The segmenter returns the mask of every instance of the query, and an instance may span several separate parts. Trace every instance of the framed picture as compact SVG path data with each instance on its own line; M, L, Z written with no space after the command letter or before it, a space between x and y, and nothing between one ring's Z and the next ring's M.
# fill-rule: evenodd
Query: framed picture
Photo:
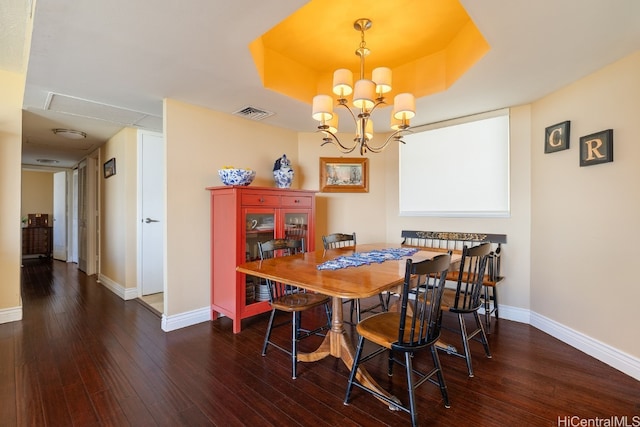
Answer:
M104 171L104 178L108 178L111 176L116 174L116 162L115 158L111 158L111 159L104 163L103 167Z
M544 153L551 153L563 150L569 149L570 133L570 121L565 121L546 128L545 131L545 136Z
M584 136L580 138L580 166L589 166L602 163L613 162L613 129L608 129L590 135Z
M324 158L320 157L320 192L368 192L368 158Z

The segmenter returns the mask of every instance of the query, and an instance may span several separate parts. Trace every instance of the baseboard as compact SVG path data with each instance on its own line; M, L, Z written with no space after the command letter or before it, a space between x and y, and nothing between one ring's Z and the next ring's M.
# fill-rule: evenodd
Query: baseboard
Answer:
M21 306L9 308L4 309L0 309L0 324L8 323L22 320L23 311Z
M208 306L202 308L190 311L168 316L165 314L162 315L161 327L163 331L168 332L211 320L211 308Z
M129 300L134 299L138 297L138 292L137 288L126 288L104 275L100 274L97 281L124 300Z
M530 312L529 310L516 307L506 306L499 304L499 318L514 321L522 323L530 324ZM484 315L484 309L482 306L479 311L479 314ZM495 313L493 313L491 317L495 317Z
M640 381L640 359L634 357L617 349L550 319L529 310L516 307L506 306L501 304L499 312L500 319L510 320L530 325L591 356L600 361L607 364ZM480 309L478 313L483 314L484 310Z
M640 359L639 359L581 333L537 313L531 312L531 325L573 347L605 363L640 381Z

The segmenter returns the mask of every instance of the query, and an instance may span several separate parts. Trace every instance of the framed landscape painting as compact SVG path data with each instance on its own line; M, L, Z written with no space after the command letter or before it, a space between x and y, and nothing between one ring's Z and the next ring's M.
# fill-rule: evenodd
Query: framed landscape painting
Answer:
M320 158L320 192L368 192L368 158L341 158Z

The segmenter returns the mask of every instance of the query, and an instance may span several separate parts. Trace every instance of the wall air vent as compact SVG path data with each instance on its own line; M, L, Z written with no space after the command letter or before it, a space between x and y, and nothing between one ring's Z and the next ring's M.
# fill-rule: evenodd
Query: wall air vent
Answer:
M274 113L253 107L249 106L246 106L232 113L234 115L240 116L248 119L257 121L262 120L275 114Z

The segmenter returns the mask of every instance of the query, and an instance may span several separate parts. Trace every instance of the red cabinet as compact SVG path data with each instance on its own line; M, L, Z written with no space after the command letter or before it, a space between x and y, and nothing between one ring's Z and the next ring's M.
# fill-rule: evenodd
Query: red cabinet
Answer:
M313 250L315 243L315 191L245 186L208 187L211 197L211 314L214 321L220 313L233 319L233 331L238 334L241 329L241 319L262 313L270 310L265 284L259 279L236 272L236 266L248 260L259 259L258 243L275 238L304 238L308 250Z

